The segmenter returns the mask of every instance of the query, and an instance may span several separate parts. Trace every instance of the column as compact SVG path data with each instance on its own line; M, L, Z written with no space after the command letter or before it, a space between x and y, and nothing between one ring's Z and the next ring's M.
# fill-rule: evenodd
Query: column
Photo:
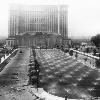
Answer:
M52 15L53 12L51 8L51 32L53 32L53 13Z
M50 8L48 11L48 29L50 33Z
M31 22L30 24L31 16L31 12L29 12L28 17L28 31L30 31L30 26Z
M58 16L58 34L60 34L60 10L59 9L60 9L58 5L58 12L57 11L58 15L57 18Z

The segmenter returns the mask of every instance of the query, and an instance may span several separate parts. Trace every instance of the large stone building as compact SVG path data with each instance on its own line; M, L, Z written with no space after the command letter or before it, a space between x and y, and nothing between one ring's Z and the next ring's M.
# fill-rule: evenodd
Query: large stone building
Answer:
M46 40L49 42L47 42L49 45L52 39L53 44L52 42L53 45L56 44L56 39L58 39L59 35L62 39L64 44L67 38L68 40L68 20L67 22L68 16L68 7L65 5L55 6L57 5L44 5L38 6L26 5L11 5L10 9L9 20L9 35L7 41L7 45L10 46L16 44L21 46L21 45L25 46L29 46L39 44L38 42L45 43L44 41ZM40 38L40 34L41 32L43 36ZM45 37L45 32L49 36ZM44 37L47 38L48 39L44 39ZM39 39L41 39L42 40L38 41ZM30 39L30 43L29 41ZM30 37L32 38L29 38ZM37 42L36 41L37 39ZM23 42L24 41L26 42Z

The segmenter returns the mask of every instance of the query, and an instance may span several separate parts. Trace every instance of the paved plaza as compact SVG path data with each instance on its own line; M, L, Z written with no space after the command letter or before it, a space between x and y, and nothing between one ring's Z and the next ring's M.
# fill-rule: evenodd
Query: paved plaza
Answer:
M92 68L85 65L82 64L84 63L79 62L71 57L67 54L66 54L61 51L56 49L42 50L36 49L39 61L42 63L40 74L40 87L43 87L45 91L46 91L52 94L57 96L64 97L66 94L68 97L69 98L87 98L93 96L98 97L96 96L100 96L100 72L96 69L92 69Z
M65 100L65 94L68 98L68 100L75 99L87 98L91 98L91 96L100 96L100 83L100 73L97 69L93 69L74 59L68 54L56 49L36 49L36 57L41 66L40 65L39 82L39 87L38 92L36 88L36 84L34 81L34 85L28 85L29 78L28 73L29 75L29 67L30 57L32 54L32 50L29 48L23 48L21 54L19 49L17 53L15 56L14 55L10 61L4 68L0 73L0 100L54 100Z

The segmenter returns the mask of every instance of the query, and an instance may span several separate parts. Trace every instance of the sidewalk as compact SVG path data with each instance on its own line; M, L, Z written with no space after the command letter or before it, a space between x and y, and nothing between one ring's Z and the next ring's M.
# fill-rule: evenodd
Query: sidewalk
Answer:
M28 89L31 94L36 96L42 99L43 100L65 100L65 98L60 97L52 95L53 94L50 94L43 90L43 88L38 88L38 92L36 88L32 86L28 86ZM84 100L82 99L66 99L69 100Z
M27 85L28 79L28 75L27 77L28 72L28 68L30 67L27 66L29 62L30 52L29 50L24 50L24 53L20 54L19 51L17 54L5 67L0 74L1 79L0 82L8 83L9 81L14 82L17 80L18 81L14 84L10 83L9 84L4 86L0 85L0 100L39 100L41 99L37 99L37 97L36 96L31 94L28 89L27 87L29 87L24 85ZM18 74L17 76L15 75L13 75L13 73ZM14 78L14 79L11 78L15 77Z

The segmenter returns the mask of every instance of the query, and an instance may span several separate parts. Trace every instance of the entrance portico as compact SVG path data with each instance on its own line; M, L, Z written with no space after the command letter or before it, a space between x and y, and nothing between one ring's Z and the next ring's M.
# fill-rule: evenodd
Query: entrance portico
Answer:
M13 47L11 46L15 45L15 38L10 38L6 39L6 45L9 47Z
M18 46L28 46L26 47L34 46L38 46L42 48L48 48L46 47L52 48L54 45L55 44L57 35L52 34L48 34L40 32L26 32L16 35L16 42Z

